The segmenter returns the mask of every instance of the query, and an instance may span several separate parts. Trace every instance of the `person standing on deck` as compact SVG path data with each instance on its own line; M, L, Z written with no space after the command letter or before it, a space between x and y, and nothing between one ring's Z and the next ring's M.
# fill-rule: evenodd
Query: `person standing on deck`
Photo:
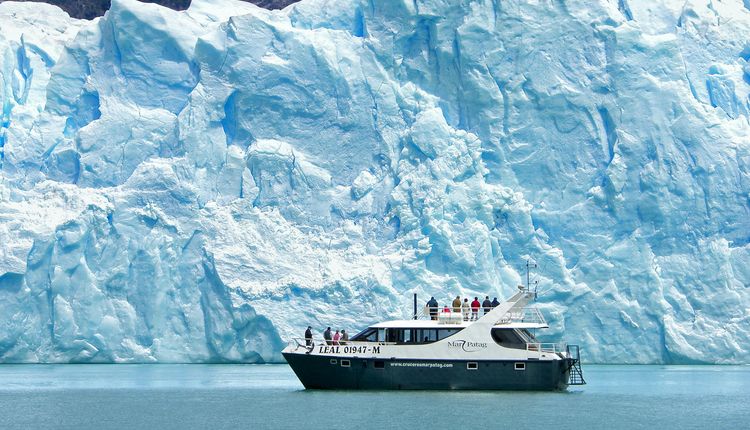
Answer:
M479 309L481 306L480 302L478 301L478 297L475 297L473 301L471 303L471 309L472 313L471 317L472 321L474 321L478 320L479 316L478 315Z
M491 304L492 308L494 308L498 306L500 304L496 297L495 297L492 302Z
M306 331L305 332L305 338L306 346L309 347L312 345L312 335L311 326L308 326Z
M485 316L491 310L492 306L492 304L489 299L489 296L486 296L484 301L483 301L482 305L484 312Z
M469 320L470 306L469 301L468 303L468 298L465 298L461 306L461 310L464 322Z
M331 333L331 329L330 327L326 327L328 328L324 331L323 336L327 345L331 345L332 344L331 341L332 337Z
M457 313L461 311L461 301L460 296L456 296L452 303L453 308L453 312L455 312Z
M333 337L333 345L339 345L340 335L339 330L336 330L336 331Z
M348 333L346 333L346 331L342 329L341 332L340 344L343 345L345 345L348 341L349 340Z
M432 298L427 302L427 305L431 319L432 320L436 320L437 318L437 314L439 305L438 304L434 297L430 297Z

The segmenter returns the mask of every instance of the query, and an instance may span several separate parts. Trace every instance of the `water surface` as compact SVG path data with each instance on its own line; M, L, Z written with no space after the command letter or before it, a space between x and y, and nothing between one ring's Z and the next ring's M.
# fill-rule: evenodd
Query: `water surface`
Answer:
M570 388L567 392L481 392L305 391L287 365L0 365L0 429L52 428L175 429L181 428L316 429L392 429L455 428L459 429L502 428L520 429L553 426L557 429L744 429L750 421L750 366L583 366L588 385Z

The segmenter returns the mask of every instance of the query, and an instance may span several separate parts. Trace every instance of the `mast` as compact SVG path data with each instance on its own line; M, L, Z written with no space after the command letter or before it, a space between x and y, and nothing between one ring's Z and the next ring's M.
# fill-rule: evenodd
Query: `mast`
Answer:
M526 291L530 293L530 269L533 268L537 268L537 265L534 261L533 265L528 258L526 264L526 278L527 276ZM534 298L536 299L537 294L536 287L539 281L535 281L535 285Z

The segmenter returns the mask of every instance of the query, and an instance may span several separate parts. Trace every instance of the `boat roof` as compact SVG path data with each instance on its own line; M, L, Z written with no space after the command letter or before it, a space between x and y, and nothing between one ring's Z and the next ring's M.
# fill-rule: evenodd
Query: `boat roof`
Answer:
M411 319L409 320L394 320L382 322L369 326L369 328L391 328L414 329L445 328L445 329L456 328L466 328L475 322L473 321L462 321L459 323L452 323L443 321ZM500 328L512 328L527 329L548 328L547 324L528 322L509 322L497 324L493 327Z

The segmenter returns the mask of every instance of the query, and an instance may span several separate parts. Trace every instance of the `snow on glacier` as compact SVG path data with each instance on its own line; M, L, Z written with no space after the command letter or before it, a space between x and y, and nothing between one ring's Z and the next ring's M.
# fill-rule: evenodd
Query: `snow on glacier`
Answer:
M104 18L77 21L49 4L0 3L0 75L2 106L0 132L0 361L14 362L276 361L285 342L309 325L356 330L373 321L408 315L412 292L444 302L456 294L506 296L524 279L523 265L529 256L539 263L540 305L551 323L550 336L582 344L586 361L639 363L746 362L750 359L750 140L750 12L742 2L610 0L576 1L305 0L278 12L231 0L197 0L183 13L132 0L116 0Z

